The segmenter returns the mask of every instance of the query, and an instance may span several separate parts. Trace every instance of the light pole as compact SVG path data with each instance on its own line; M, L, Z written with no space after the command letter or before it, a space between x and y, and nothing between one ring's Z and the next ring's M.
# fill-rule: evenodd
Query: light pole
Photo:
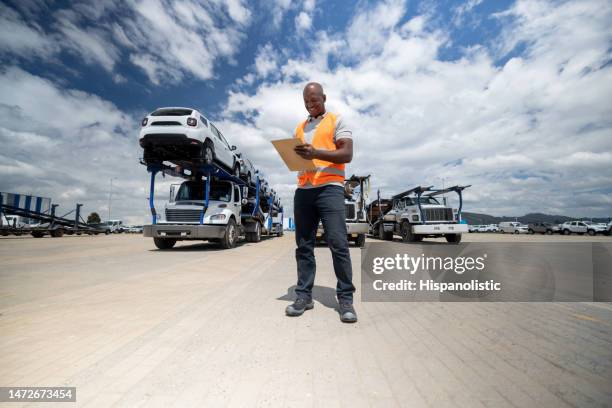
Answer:
M442 190L444 190L445 186L445 177L436 177L436 178L441 180L442 182ZM442 194L442 199L445 206L446 204L446 198L445 194L446 193Z
M112 196L113 180L116 179L117 179L117 177L113 177L111 178L110 179L110 187L109 191L108 208L108 217L107 221L110 221L111 217L111 210Z

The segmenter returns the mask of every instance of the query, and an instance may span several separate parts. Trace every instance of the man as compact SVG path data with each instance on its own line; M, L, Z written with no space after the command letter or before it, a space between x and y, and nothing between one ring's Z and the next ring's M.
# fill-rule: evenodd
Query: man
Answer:
M352 283L352 268L346 231L344 196L344 165L352 160L353 150L352 132L345 128L341 117L325 110L326 97L320 84L316 83L308 83L303 92L304 103L309 115L307 120L297 126L294 136L301 139L302 144L295 149L296 153L306 159L313 159L317 170L298 173L298 185L294 199L294 213L295 221L297 274L296 301L285 309L288 316L301 316L305 310L313 309L312 292L316 270L314 251L317 227L321 219L325 232L325 237L332 254L334 270L337 278L336 293L339 305L340 320L344 322L351 323L358 321L353 305L353 295L355 288Z

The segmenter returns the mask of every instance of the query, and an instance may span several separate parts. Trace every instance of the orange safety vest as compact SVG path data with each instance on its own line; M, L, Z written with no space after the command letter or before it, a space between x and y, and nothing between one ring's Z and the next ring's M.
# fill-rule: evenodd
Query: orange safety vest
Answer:
M313 186L334 182L344 183L345 177L345 164L338 164L323 160L313 159L316 168L315 170L301 171L298 174L298 186L304 186L309 183ZM336 150L337 148L334 142L334 135L336 124L336 115L328 111L317 127L311 144L315 149L326 150ZM296 127L295 137L299 138L303 143L306 143L304 137L304 128L307 122L306 120Z

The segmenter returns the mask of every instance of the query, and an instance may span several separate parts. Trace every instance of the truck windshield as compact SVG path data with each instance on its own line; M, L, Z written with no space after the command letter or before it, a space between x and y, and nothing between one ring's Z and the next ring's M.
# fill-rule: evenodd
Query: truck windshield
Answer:
M180 187L176 197L176 201L201 201L205 200L204 189L205 182L185 182ZM209 196L210 200L230 202L231 197L231 184L226 182L211 182Z
M433 197L420 197L420 203L421 205L426 204L441 204ZM409 197L405 199L406 206L417 205L417 198L415 197Z

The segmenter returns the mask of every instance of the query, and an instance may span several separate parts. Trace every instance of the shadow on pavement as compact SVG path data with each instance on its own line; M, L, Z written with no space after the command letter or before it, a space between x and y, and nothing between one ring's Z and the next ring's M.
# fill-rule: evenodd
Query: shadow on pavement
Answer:
M332 288L314 285L312 294L313 300L314 300L320 303L324 306L334 310L338 311L338 303L336 297L336 290ZM296 299L295 290L295 285L288 287L286 294L276 299L285 301L292 302Z

